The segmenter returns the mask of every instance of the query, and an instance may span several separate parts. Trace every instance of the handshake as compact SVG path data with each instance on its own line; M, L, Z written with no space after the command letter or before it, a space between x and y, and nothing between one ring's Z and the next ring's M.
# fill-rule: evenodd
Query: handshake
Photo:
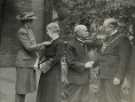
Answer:
M40 46L46 46L51 45L53 41L45 41L39 44L37 45Z
M36 47L36 48L41 50L45 48L45 46L47 46L51 45L53 41L44 41L44 42L34 45L33 48Z
M45 41L40 44L42 45L47 45L45 46L50 45L51 45L53 41Z
M93 67L95 63L94 61L89 61L85 63L84 66L86 69L89 69Z

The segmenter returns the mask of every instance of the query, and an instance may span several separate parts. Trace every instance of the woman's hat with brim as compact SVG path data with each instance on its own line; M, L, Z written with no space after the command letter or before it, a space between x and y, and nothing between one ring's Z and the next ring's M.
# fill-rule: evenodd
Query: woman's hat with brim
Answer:
M38 18L36 17L34 12L24 12L16 16L16 19L19 20L34 20Z

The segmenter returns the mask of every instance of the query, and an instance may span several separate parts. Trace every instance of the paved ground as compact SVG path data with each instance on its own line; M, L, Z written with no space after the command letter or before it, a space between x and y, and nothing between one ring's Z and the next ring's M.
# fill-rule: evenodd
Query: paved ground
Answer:
M0 102L15 102L15 96L14 98L15 94L15 82L16 78L15 80L16 73L15 68L0 68ZM26 102L35 102L36 91L35 93L29 94L26 98Z

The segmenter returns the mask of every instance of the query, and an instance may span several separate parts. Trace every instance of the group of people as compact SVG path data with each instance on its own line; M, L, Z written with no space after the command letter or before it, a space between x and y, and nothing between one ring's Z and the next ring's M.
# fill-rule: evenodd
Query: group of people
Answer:
M36 72L38 69L41 73L38 86L37 98L36 102L130 102L130 75L130 69L129 64L132 51L132 47L128 37L125 33L121 31L119 25L119 21L114 18L108 18L104 20L102 27L102 34L98 34L93 37L88 31L87 26L80 24L75 25L73 31L73 37L68 40L62 39L61 34L61 30L58 21L49 23L46 27L46 33L49 37L49 40L41 43L37 43L33 32L32 31L31 24L36 17L33 12L26 12L16 17L22 23L22 27L19 30L17 35L20 42L20 49L18 52L16 60L16 69L17 73L16 80L16 102L25 102L25 98L26 94L32 92L36 90Z

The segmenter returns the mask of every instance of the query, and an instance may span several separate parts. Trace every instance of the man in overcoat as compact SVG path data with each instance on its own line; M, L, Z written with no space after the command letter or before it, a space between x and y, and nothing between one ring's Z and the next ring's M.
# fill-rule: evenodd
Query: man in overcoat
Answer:
M87 102L91 101L89 99L89 68L91 68L93 66L94 62L89 60L88 51L88 47L85 41L89 36L88 30L86 26L84 25L77 25L74 27L74 31L75 37L69 42L68 43L68 47L66 59L67 59L68 67L68 79L69 83L65 92L65 101L63 102Z
M128 66L130 58L131 50L131 45L129 40L127 36L127 35L120 31L117 20L113 18L109 18L104 21L103 26L105 32L102 36L103 44L101 50L101 52L99 57L100 69L100 75L101 85L100 89L101 95L101 99L99 99L103 102L120 102L124 99L121 98L121 91L123 95L123 90L127 85L127 80L126 76L128 76L129 67Z

